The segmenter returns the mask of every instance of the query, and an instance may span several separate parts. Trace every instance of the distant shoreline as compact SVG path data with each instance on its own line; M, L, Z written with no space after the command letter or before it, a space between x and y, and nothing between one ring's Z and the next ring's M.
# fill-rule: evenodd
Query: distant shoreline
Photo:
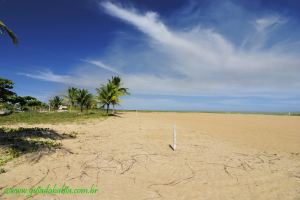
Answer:
M279 115L296 116L300 116L300 111L292 112L263 112L256 111L258 112L239 111L199 111L181 110L129 110L123 109L125 110L119 110L117 111L124 112L137 112L135 111L142 112L164 112L181 113L207 113L224 114L253 114L270 115Z

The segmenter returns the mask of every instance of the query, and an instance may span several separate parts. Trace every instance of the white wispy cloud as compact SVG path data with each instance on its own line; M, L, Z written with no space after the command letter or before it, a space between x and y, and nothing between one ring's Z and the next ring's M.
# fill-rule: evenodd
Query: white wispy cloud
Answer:
M44 71L39 71L32 73L17 73L20 75L35 79L63 84L68 86L72 86L87 87L91 89L93 89L103 83L104 83L105 79L101 79L101 73L94 71L94 73L90 71L86 73L82 73L82 71L78 69L74 75L64 75L56 74L49 69L45 69Z
M255 21L255 27L258 31L262 31L273 26L285 24L284 23L287 21L283 19L278 15L273 15L269 16L260 18Z
M92 60L88 59L86 60L82 60L85 61L87 63L94 65L101 68L117 74L120 74L120 72L114 68L106 64L105 64L99 60Z
M23 75L31 78L43 80L48 81L60 83L72 84L72 77L68 75L60 75L54 74L51 70L47 69L43 70L45 71L38 71L38 72L34 74L28 73L18 73L19 75Z
M107 13L124 21L135 26L139 30L146 34L161 44L168 48L168 50L174 49L176 52L180 52L190 54L198 57L207 62L213 63L216 58L216 54L210 50L211 46L205 46L211 44L207 43L202 45L197 45L191 41L179 35L179 33L173 32L167 28L165 24L159 20L157 13L151 11L144 14L139 14L133 10L127 10L114 4L110 2L105 2L100 4L105 9ZM229 48L223 39L208 30L203 33L203 37L208 37L205 39L210 39L211 43L218 42L223 46L221 47ZM200 42L205 42L204 40Z
M137 10L109 2L103 2L99 4L101 10L139 30L143 35L136 35L123 38L116 38L101 58L83 60L88 64L95 65L111 74L121 74L127 87L134 93L151 94L199 95L273 95L277 96L299 94L300 80L300 69L299 48L288 49L290 43L283 42L279 38L266 47L266 43L272 34L273 27L279 28L287 22L285 18L274 14L256 18L249 26L252 26L244 39L244 45L237 45L215 29L214 27L206 28L200 24L184 29L168 26L166 22L159 18L159 14L151 11L143 13ZM29 77L58 82L81 84L85 86L94 87L98 86L100 81L106 81L106 77L96 70L81 72L72 77L57 75L51 72L39 72L35 74L25 74ZM232 27L236 32L240 31L238 27ZM246 24L250 19L245 19ZM298 41L292 41L295 45Z
M213 93L228 93L232 94L241 93L253 93L262 94L268 92L272 93L295 90L299 86L300 80L296 74L300 73L299 65L300 61L293 53L283 51L272 51L272 49L255 49L258 51L249 50L245 48L240 49L222 35L216 32L212 29L205 29L197 26L185 31L181 30L171 30L159 19L158 14L151 12L147 12L142 14L135 10L125 8L110 2L105 2L100 4L103 9L109 14L122 20L132 25L142 32L149 36L152 49L145 51L156 51L161 52L161 56L157 59L167 59L171 61L166 66L162 66L183 76L179 78L168 73L157 76L154 69L152 74L127 74L127 82L139 91L151 91L150 84L158 93L162 92L179 94L186 93L194 94ZM282 24L283 20L277 16L257 19L254 26L261 31L270 27L270 26ZM265 38L257 41L253 46L264 47ZM119 54L135 53L126 51L119 50ZM156 83L157 88L151 83ZM156 62L154 60L152 64L154 66Z
M268 15L270 16L265 16L257 19L253 22L252 23L254 27L256 30L256 32L254 32L248 37L246 37L242 45L245 48L247 48L253 51L257 51L263 49L272 32L277 28L282 27L280 26L284 25L287 21L288 20L283 18L278 15Z

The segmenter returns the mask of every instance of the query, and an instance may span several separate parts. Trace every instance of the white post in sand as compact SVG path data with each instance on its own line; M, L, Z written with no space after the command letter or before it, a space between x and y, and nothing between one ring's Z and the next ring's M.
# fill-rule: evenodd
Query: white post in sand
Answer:
M291 115L290 111L289 113L289 117Z
M176 126L174 123L173 130L173 149L175 152L176 148Z

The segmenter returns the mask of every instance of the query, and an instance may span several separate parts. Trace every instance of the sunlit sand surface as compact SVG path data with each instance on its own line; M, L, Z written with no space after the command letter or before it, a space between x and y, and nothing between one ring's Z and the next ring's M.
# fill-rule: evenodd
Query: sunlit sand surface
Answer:
M74 188L89 187L94 184L100 190L94 195L36 195L31 199L109 199L113 200L124 199L136 200L149 199L192 200L210 199L267 200L300 199L300 117L290 116L227 114L181 113L137 113L122 113L117 117L111 117L103 121L92 120L80 123L74 123L55 125L36 125L40 127L48 127L61 132L79 132L77 138L73 139L62 140L63 148L40 156L38 154L23 156L8 163L5 167L9 171L0 175L0 188L13 186L18 187L47 186L48 184L67 185ZM177 128L177 148L174 152L169 146L172 142L172 133L173 123ZM1 195L0 199L24 199L27 197L12 195Z

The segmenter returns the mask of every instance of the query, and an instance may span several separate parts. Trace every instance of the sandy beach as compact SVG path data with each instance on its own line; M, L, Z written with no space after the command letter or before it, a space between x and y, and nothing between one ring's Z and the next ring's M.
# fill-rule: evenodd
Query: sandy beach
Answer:
M19 125L23 127L45 127L53 129L61 133L74 131L78 133L77 138L61 140L63 148L54 151L22 156L6 164L7 173L0 174L0 188L11 187L21 187L30 188L36 186L45 186L49 184L66 185L79 188L95 185L99 191L93 195L36 195L30 199L91 199L114 200L128 199L132 200L161 199L180 200L223 199L263 200L270 199L291 200L300 199L300 116L283 116L240 114L225 114L154 112L145 113L126 112L102 121L94 120L84 121L80 123L67 123L56 125ZM177 148L174 152L169 146L172 142L172 133L173 123L177 128ZM12 195L4 194L1 190L0 199L27 199L24 195Z

